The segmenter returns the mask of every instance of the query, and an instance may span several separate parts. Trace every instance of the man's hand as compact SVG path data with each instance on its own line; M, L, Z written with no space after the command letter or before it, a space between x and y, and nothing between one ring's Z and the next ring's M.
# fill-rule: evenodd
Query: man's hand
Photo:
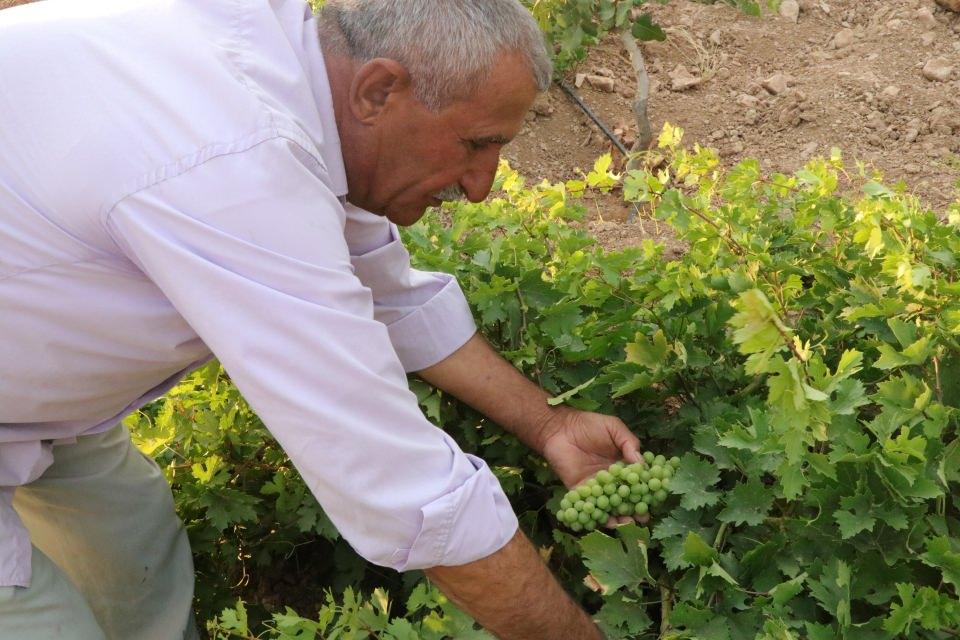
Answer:
M465 402L501 425L534 450L544 456L564 483L570 488L618 460L625 459L631 463L639 461L639 441L619 418L594 413L578 411L566 406L551 407L548 403L549 395L502 358L480 335L476 334L460 349L443 361L418 373L428 382ZM630 521L631 517L610 518L609 525Z
M642 460L639 440L620 419L610 416L558 407L545 428L541 453L564 483L571 488L618 461L623 460L632 463Z
M542 454L567 487L572 488L619 460L625 460L630 463L642 462L639 440L620 419L611 416L559 407L544 431L545 437ZM635 519L629 516L613 516L605 523L609 528ZM649 515L634 517L638 522L644 523L649 520Z

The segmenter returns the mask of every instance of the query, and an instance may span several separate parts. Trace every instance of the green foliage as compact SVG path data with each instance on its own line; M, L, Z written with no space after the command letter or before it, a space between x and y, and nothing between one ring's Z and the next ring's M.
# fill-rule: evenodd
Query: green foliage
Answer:
M557 64L562 67L585 58L587 46L597 43L606 34L615 30L628 30L640 41L663 40L667 37L662 29L654 23L649 13L638 13L647 0L524 0L550 41L554 46Z
M617 176L601 161L589 181L527 187L519 175L503 166L489 202L451 204L404 232L416 266L456 274L485 335L520 369L567 405L622 416L649 449L682 456L656 523L579 536L557 529L554 516L566 491L542 460L493 423L414 378L410 382L426 414L469 451L483 456L500 479L526 530L570 592L592 611L610 638L948 638L959 630L960 522L956 501L960 472L959 395L960 335L960 204L938 216L899 186L883 187L878 177L845 167L838 153L811 162L794 174L765 176L754 159L723 172L713 150L681 147L682 132L668 126L661 135L656 168ZM224 579L256 583L274 567L306 563L316 598L295 608L312 616L302 635L277 635L293 614L251 604L247 626L270 637L333 637L330 625L341 624L343 637L430 637L424 627L436 617L462 621L464 638L478 631L446 602L414 607L428 588L407 577L368 567L347 548L225 375L213 364L190 377L162 401L131 421L141 445L164 465L198 554L203 615L229 607L210 627L227 637L242 615ZM586 188L616 189L676 232L688 249L671 261L653 241L619 252L603 251L582 229L581 195ZM388 612L379 586L390 590L401 603ZM255 592L238 590L249 603Z
M522 514L536 540L564 556L580 553L603 600L582 594L615 638L654 635L641 621L651 620L673 637L925 637L924 630L956 630L958 517L955 499L958 470L957 398L952 391L958 359L958 215L939 217L902 189L882 187L877 177L845 168L839 155L810 163L794 175L763 176L752 159L724 173L713 150L680 147L681 131L667 126L661 137L660 168L618 177L625 196L674 229L689 249L677 260L665 261L654 242L618 253L603 252L577 231L579 182L525 189L511 171L501 176L502 197L489 204L451 206L452 224L422 223L409 236L418 261L458 275L487 333L516 365L572 406L622 415L650 447L685 454L671 484L673 511L630 548L599 531L585 535L581 549L571 548L566 534L542 535L542 515ZM507 451L475 438L472 420L458 431L455 414L441 407L448 429L495 461L515 464ZM533 461L521 459L526 493L544 481ZM644 561L632 584L622 576L638 564L626 554L640 550ZM514 493L518 510L533 506ZM647 606L635 619L622 613ZM546 503L554 511L560 493ZM859 185L862 197L848 197Z
M437 589L421 584L412 593L406 604L407 618L392 615L392 604L383 589L375 589L369 598L365 599L348 586L339 600L327 591L314 619L302 617L288 607L283 613L275 613L263 624L264 630L252 629L246 607L241 600L206 624L211 640L250 639L253 632L262 640L357 640L369 638L380 640L442 640L446 638L461 638L465 640L488 640L493 637L481 630L476 629L473 621L450 603Z

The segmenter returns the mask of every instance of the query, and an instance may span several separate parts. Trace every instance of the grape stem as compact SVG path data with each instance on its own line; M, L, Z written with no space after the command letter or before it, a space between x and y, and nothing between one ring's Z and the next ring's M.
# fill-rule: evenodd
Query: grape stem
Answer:
M725 534L728 526L728 522L723 522L719 528L717 534L715 538L714 547L718 552L723 544Z
M661 598L661 617L660 632L661 636L665 635L671 627L670 622L670 618L672 611L672 594L668 586L660 582L659 587Z

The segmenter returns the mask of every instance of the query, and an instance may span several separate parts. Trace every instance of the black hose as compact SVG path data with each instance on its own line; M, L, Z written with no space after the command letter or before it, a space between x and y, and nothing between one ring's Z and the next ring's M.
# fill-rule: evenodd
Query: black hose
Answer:
M557 81L560 87L575 104L598 126L603 133L627 159L630 152L619 138L606 125L582 100L572 87L562 79ZM639 208L637 204L633 202L633 207L627 217L626 222L631 224L639 215Z
M628 157L630 152L623 143L591 109L582 100L571 86L561 79L557 81L561 88L577 105L600 129L603 133L616 147L625 157Z

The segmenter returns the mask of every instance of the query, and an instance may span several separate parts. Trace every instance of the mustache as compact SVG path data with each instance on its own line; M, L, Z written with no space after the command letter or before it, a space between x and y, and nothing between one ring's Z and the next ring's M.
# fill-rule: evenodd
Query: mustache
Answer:
M466 199L466 194L459 185L451 185L434 194L436 198L444 202L452 202L461 201Z

